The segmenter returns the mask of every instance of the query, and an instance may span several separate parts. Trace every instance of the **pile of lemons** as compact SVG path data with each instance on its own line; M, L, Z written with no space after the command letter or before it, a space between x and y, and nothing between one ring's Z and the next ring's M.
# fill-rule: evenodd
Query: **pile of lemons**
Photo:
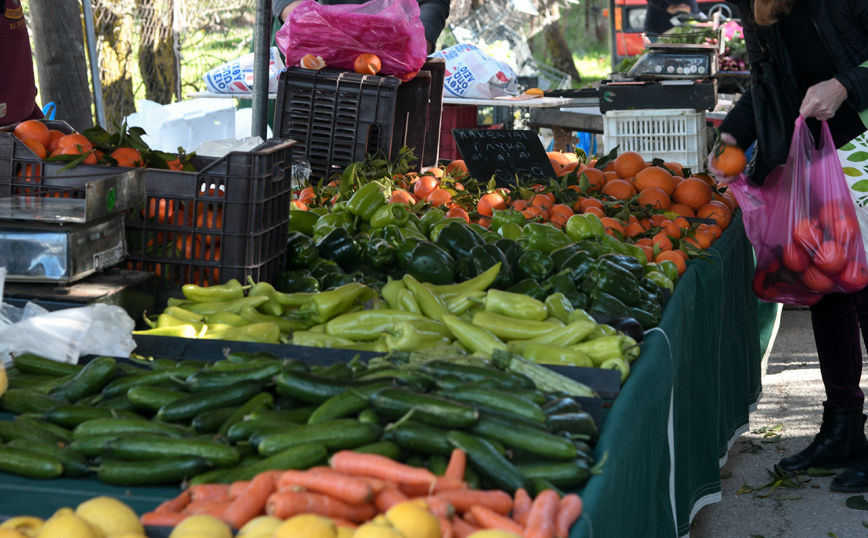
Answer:
M46 520L34 517L24 516L11 518L0 524L0 538L146 538L145 532L135 512L123 502L111 497L97 497L82 503L75 508L61 508Z

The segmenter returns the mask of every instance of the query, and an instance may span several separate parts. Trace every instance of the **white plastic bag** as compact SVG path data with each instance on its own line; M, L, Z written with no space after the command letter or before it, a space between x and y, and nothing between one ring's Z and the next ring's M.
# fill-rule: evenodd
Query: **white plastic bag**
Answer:
M208 90L213 93L247 93L252 91L254 76L254 53L250 53L230 61L206 73L203 77ZM268 77L269 87L269 93L276 93L278 86L278 76L285 68L277 47L271 47L270 52Z
M518 95L517 73L506 63L495 59L488 54L472 44L458 44L433 54L428 57L443 57L446 61L444 88L451 96L473 99L492 99L496 97Z

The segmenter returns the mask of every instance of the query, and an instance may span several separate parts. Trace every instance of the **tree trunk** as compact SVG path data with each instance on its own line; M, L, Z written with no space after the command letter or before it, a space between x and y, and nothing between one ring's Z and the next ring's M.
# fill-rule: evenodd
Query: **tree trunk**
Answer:
M53 101L57 108L57 118L65 121L79 131L87 129L94 125L91 90L88 81L88 68L85 55L84 38L81 22L81 4L74 0L30 0L31 21L40 91L40 101L44 104Z
M138 63L145 87L147 99L162 104L171 104L177 81L177 74L175 68L172 27L173 19L172 0L137 0L137 6L142 26L142 31Z
M134 31L132 13L126 0L104 0L94 8L96 33L99 37L100 69L107 129L112 132L114 124L120 125L126 116L135 111L134 93L131 72L134 67L131 43Z
M550 21L545 27L544 32L546 47L554 67L566 73L571 76L574 83L580 83L582 79L575 65L571 51L566 41L558 12L558 8L556 4L551 7L553 12Z

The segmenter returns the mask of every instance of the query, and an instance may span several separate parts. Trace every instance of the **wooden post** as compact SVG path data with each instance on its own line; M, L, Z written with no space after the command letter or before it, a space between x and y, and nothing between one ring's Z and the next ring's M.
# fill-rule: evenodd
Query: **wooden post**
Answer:
M40 91L38 100L44 105L53 100L57 107L57 118L65 121L80 131L94 126L91 90L88 81L88 75L81 18L81 4L75 0L30 0L31 30L33 37Z

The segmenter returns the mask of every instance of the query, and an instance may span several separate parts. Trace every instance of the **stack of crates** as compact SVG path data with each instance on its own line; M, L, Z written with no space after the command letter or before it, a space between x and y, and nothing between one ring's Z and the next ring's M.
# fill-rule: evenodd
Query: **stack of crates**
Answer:
M709 151L709 131L706 125L706 112L692 109L671 109L655 110L614 110L606 112L604 116L604 142L606 154L617 146L619 152L630 151L638 152L646 159L660 158L668 162L677 162L697 172L703 170L705 161Z

